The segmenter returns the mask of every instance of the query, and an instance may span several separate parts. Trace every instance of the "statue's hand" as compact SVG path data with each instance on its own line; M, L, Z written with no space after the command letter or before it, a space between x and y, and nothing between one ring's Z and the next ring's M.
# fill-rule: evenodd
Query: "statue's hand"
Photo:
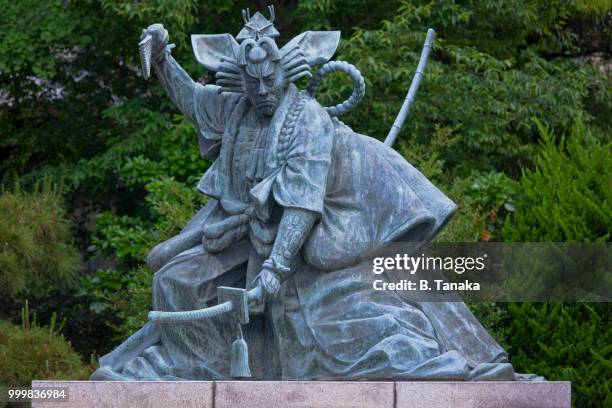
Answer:
M168 43L169 39L169 35L167 31L162 24L157 23L150 25L145 31L144 29L141 37L141 41L149 35L151 36L152 40L152 54L153 58L157 59L163 53L165 48Z
M275 272L268 268L264 267L258 276L261 284L266 294L266 297L273 298L278 294L280 287L280 280L278 276Z

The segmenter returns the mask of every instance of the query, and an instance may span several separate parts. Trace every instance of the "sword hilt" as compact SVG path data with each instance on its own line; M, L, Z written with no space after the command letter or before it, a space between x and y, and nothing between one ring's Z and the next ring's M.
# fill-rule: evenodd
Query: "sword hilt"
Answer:
M228 313L233 313L241 324L245 324L249 322L249 302L256 303L263 301L263 291L261 285L258 285L249 291L245 289L228 287L218 287L217 291L219 302L217 305L197 310L172 312L164 311L153 311L149 312L148 317L149 321L156 323L177 322L184 322L195 321L222 315Z

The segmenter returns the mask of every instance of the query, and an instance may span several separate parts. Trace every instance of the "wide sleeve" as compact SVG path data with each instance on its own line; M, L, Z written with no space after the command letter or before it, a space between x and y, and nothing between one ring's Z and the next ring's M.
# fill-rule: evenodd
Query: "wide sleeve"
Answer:
M213 159L218 156L224 131L229 118L241 96L240 94L224 92L219 94L219 87L215 85L207 85L205 86L198 84L195 89L194 100L195 122L198 132L198 138L199 146L202 157L209 159Z
M332 152L334 144L334 127L328 114L314 101L308 99L302 112L298 117L293 132L287 141L280 140L279 146L285 159L274 181L272 188L274 198L276 202L284 207L299 208L322 214L326 192L328 175L331 164Z

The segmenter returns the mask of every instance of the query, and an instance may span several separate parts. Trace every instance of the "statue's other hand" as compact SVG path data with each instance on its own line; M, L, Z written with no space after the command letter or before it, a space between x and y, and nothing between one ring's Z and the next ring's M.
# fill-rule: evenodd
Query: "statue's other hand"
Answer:
M156 57L160 55L164 50L169 40L169 35L167 31L162 24L157 23L149 26L147 29L143 30L141 37L141 41L150 35L152 39L152 54Z
M280 287L280 280L277 274L273 271L264 267L259 276L261 284L266 293L266 297L274 297L278 294Z

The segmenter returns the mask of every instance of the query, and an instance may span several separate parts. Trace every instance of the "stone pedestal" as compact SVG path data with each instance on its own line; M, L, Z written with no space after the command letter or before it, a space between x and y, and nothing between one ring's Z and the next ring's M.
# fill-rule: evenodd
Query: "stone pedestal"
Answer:
M569 408L571 404L571 386L568 382L390 382L266 381L216 381L168 382L164 381L146 382L66 381L33 381L32 388L57 387L68 387L70 400L62 402L33 402L31 407L58 408L95 407L190 407L213 408L324 407L352 407L398 408L402 407L419 408L453 407L458 408L478 407L495 408Z

